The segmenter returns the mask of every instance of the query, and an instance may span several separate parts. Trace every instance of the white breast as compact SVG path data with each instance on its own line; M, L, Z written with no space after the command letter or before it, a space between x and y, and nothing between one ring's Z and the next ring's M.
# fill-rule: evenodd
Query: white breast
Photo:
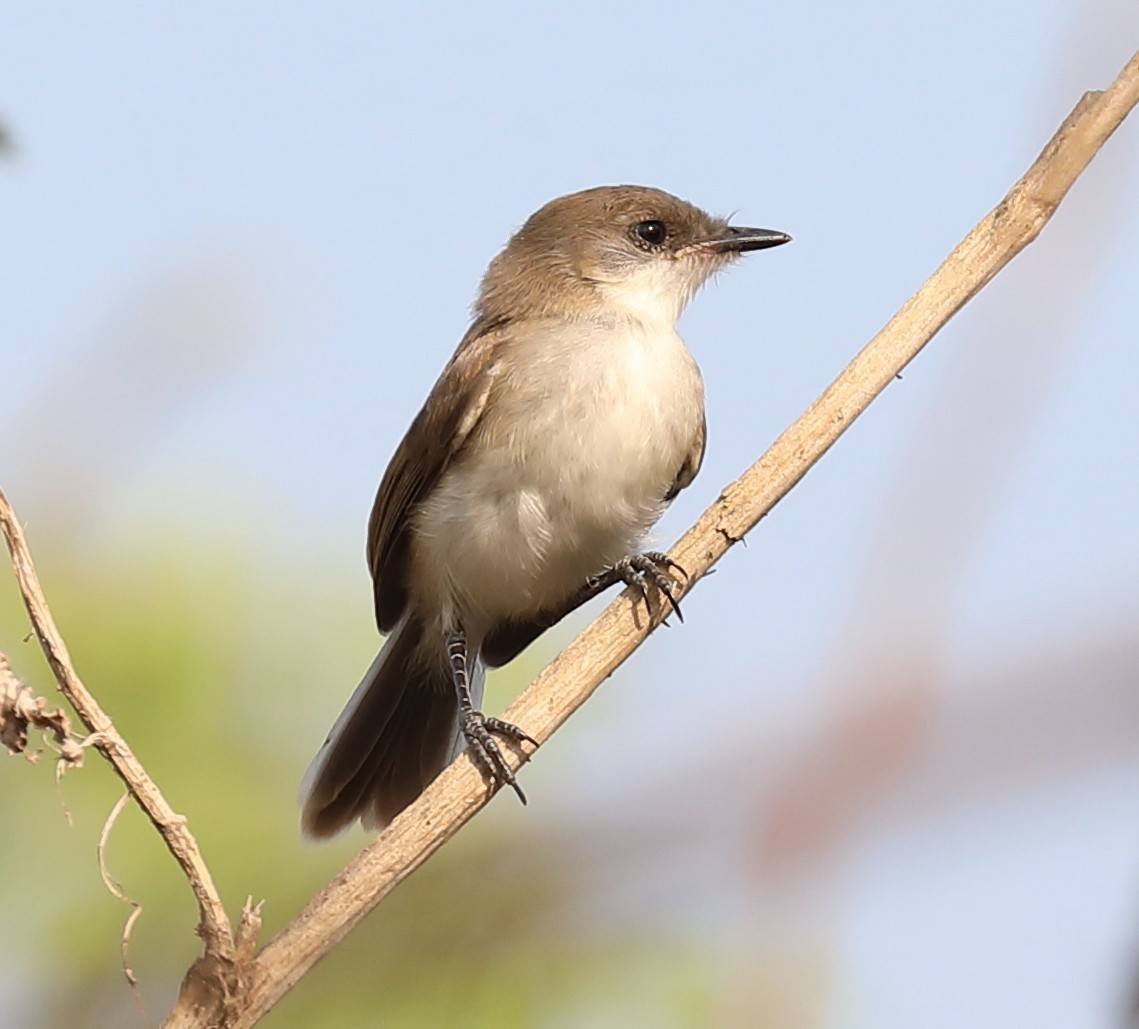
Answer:
M513 340L495 393L461 460L450 468L417 519L418 550L438 572L426 601L448 607L467 626L554 605L596 573L635 550L663 510L663 498L694 445L703 415L703 385L697 366L672 325L631 318L604 325L587 322L541 323Z

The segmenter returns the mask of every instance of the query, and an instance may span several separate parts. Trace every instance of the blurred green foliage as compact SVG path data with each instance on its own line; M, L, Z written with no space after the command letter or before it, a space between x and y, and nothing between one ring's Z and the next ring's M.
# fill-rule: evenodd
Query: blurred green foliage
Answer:
M295 793L300 774L370 654L371 637L355 589L319 568L257 561L254 547L202 539L194 530L93 548L37 536L30 539L47 593L78 670L177 810L187 816L232 913L249 894L265 901L265 938L291 917L363 843L359 830L328 846L304 845L298 836ZM564 841L572 831L528 810L524 818L480 818L407 882L262 1022L267 1026L696 1026L712 1025L714 969L699 947L607 919L596 897L596 869ZM55 785L50 751L36 767L11 756L4 766L0 854L4 875L4 990L13 1026L78 1028L143 1024L119 967L119 939L129 908L109 894L100 881L95 850L102 823L122 790L98 755ZM196 911L189 889L146 819L131 805L114 828L106 854L111 874L143 908L128 953L152 1018L160 1019L173 1001L181 975L197 954ZM0 648L10 655L16 673L48 698L55 692L9 575L0 583Z

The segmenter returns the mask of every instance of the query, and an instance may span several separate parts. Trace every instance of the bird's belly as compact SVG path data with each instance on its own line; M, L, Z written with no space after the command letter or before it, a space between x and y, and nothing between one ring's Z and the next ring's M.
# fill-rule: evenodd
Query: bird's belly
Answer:
M417 565L435 570L431 602L452 611L460 623L493 622L557 606L592 576L634 551L663 511L665 497L701 429L703 397L699 371L674 333L660 345L579 349L566 356L567 368L552 368L560 354L549 355L545 366L510 378L459 458L444 475L416 519Z

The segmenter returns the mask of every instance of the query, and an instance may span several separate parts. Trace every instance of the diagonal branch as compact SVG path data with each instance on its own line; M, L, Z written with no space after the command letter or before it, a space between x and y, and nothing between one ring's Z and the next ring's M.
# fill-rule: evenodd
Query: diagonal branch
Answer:
M188 879L199 905L199 934L203 939L212 974L227 976L234 960L234 940L229 920L199 847L182 816L176 813L75 671L66 647L47 605L22 529L4 493L0 489L0 530L5 536L21 593L34 629L60 688L91 735L88 742L104 755L157 830Z
M1139 100L1139 52L1106 91L1086 93L1035 162L995 209L965 238L925 284L815 402L744 475L729 486L673 549L672 556L689 572L685 593L801 479L804 475L939 330L973 296L1039 234L1075 180ZM464 755L450 767L287 926L265 946L252 965L248 992L230 1010L227 1024L237 1029L253 1025L317 962L338 944L389 892L453 836L488 801L484 780ZM542 743L629 657L660 620L637 620L633 598L626 591L554 661L504 714ZM167 1025L197 1025L179 1003Z

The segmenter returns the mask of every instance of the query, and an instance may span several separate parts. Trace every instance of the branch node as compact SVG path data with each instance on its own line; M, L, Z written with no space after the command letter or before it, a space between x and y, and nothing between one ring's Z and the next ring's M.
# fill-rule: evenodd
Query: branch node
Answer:
M716 525L715 530L723 539L729 547L744 540L743 536L736 536L731 533L721 525Z

